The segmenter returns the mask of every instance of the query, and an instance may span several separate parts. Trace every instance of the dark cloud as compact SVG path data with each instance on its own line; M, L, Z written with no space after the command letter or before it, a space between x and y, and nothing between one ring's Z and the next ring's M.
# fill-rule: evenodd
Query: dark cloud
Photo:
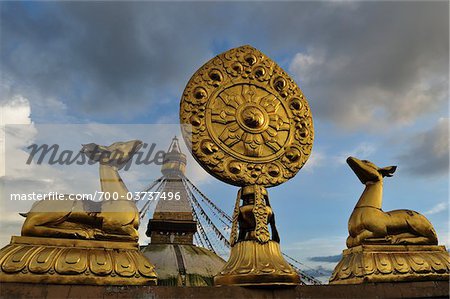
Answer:
M310 257L309 259L310 261L319 262L335 263L339 262L342 257L341 253L340 255L324 256Z
M449 168L449 118L441 119L435 126L427 131L416 134L408 139L408 144L412 144L407 151L398 156L400 162L399 166L406 169L410 174L424 176L443 175L448 174Z
M418 117L445 107L448 99L448 3L439 3L433 4L422 2L406 3L394 2L372 3L359 4L354 10L347 10L348 14L329 18L335 24L328 24L329 30L323 28L318 32L322 37L308 44L308 48L295 58L290 67L310 98L315 111L323 117L351 127L360 126L376 128L382 125L414 122Z
M181 94L181 82L188 80L185 75L207 58L208 44L204 42L194 42L181 28L195 29L186 24L192 21L188 15L175 23L173 17L180 16L181 11L170 5L153 5L149 3L74 3L67 3L33 4L13 3L3 4L2 15L2 46L2 64L5 70L5 75L10 77L19 92L28 92L27 97L34 96L32 103L40 98L55 97L65 102L74 113L97 114L115 116L122 116L128 112L141 114L146 109L150 110L149 103L157 104L166 100L161 95L170 96ZM36 91L35 96L30 91Z
M50 117L38 103L49 98L56 99L66 105L68 113L76 115L107 120L156 116L165 111L177 110L179 97L187 81L194 71L219 51L244 44L252 44L272 56L278 57L281 64L291 69L310 101L316 117L350 125L357 123L409 121L444 105L448 75L448 3L396 2L364 3L336 2L231 3L89 2L1 2L1 64L3 76L8 83L8 93L19 93L30 99L35 119ZM309 64L298 60L291 61L298 52L309 59Z

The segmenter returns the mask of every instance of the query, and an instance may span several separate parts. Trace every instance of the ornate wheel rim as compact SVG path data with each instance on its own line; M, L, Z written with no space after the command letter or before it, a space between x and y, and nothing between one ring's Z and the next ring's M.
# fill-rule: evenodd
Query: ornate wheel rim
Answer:
M191 148L194 157L206 171L223 181L234 185L241 186L256 184L268 187L280 184L294 176L307 160L311 152L313 140L313 129L312 118L308 104L301 91L292 79L274 62L259 51L249 46L243 46L223 53L210 60L194 74L185 88L181 102L180 116L182 124L192 124L191 135L183 129L183 136Z

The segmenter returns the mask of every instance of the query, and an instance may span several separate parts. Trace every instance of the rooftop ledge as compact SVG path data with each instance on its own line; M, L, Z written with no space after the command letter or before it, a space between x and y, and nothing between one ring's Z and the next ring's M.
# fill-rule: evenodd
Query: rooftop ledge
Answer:
M228 286L216 287L175 287L153 286L104 286L82 285L63 285L12 283L2 283L0 289L0 297L17 299L24 298L137 298L242 298L250 299L257 298L449 298L449 281L425 281L423 282L379 283L371 283L355 285L311 285L277 288L257 288Z

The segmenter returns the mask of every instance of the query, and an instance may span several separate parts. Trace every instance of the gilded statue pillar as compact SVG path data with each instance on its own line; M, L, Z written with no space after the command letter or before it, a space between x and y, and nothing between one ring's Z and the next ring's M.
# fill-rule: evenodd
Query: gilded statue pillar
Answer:
M182 125L183 136L194 157L207 172L226 183L240 187L235 204L230 243L232 247L229 260L215 278L215 285L295 285L300 282L298 274L282 257L279 244L280 240L275 224L275 216L270 204L267 188L278 185L292 178L306 162L311 153L313 140L313 128L311 112L308 103L296 83L272 60L256 49L249 46L243 46L225 52L211 59L194 74L188 83L182 96L180 113L181 123L192 126L190 132Z

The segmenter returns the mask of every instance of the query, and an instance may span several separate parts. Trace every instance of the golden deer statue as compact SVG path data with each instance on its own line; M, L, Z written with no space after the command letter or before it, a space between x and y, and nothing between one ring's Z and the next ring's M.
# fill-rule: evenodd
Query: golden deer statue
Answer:
M363 244L419 244L438 245L437 235L432 225L425 216L411 210L396 210L385 212L382 209L382 201L383 177L391 177L396 170L396 166L391 166L380 168L371 162L366 160L360 160L353 157L348 157L347 163L362 183L366 186L350 217L348 224L349 236L347 239L347 247L350 248Z
M108 146L100 146L93 143L82 146L81 152L87 156L90 160L99 163L101 189L104 197L103 202L95 202L87 200L73 200L68 195L64 195L64 200L43 200L35 203L27 214L22 214L26 219L22 228L22 236L48 237L128 241L138 241L139 214L134 201L129 199L129 193L118 172L142 146L142 142L138 140L124 142L118 142Z

